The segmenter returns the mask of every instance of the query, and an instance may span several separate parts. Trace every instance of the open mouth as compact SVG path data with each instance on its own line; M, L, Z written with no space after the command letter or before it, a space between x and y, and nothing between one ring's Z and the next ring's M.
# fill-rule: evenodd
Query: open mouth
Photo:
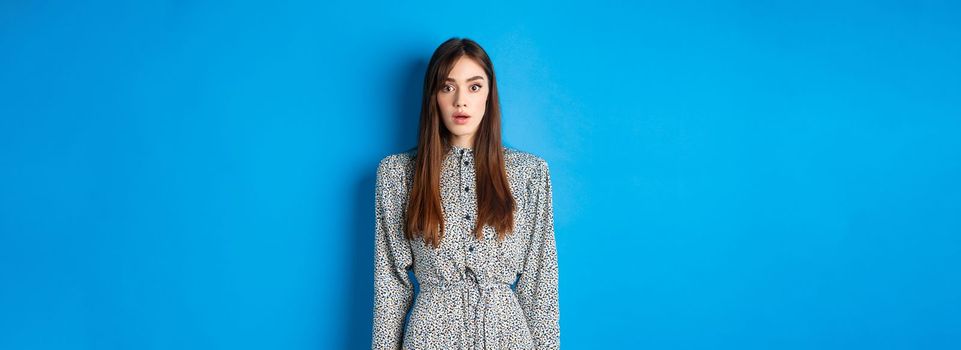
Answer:
M470 117L469 115L462 113L456 113L453 117L455 123L460 124L465 124Z

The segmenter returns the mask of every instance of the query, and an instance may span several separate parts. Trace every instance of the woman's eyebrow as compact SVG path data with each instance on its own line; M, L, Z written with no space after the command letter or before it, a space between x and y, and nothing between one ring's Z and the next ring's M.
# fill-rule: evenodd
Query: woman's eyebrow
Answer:
M465 80L468 82L475 80L481 80L485 79L481 76L475 76ZM456 82L456 80L452 78L449 77L444 80L447 81Z

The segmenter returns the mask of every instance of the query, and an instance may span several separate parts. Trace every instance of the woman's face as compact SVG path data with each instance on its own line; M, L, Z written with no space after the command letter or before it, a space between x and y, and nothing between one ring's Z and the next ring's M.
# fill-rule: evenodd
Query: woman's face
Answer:
M486 105L488 94L488 78L482 66L469 57L461 56L455 63L446 80L437 95L437 100L441 113L441 117L445 126L452 135L451 143L464 147L472 147L474 136L486 111Z

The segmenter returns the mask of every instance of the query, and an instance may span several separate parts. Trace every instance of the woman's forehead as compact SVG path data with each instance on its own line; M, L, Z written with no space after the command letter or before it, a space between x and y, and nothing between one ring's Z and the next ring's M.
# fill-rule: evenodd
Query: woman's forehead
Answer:
M463 56L457 60L451 70L446 80L462 81L475 80L476 76L486 80L486 74L482 66L477 63L474 59L464 56Z

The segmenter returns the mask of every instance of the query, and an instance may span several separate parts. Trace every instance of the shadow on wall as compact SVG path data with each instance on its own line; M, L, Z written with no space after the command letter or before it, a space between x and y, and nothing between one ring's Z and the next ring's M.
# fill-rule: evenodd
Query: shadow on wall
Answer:
M345 323L346 332L340 342L342 349L355 349L370 348L371 342L373 310L373 300L374 222L375 218L374 205L376 169L381 158L390 154L401 152L415 146L422 93L424 75L428 61L420 57L400 61L405 63L395 70L396 75L391 77L400 92L393 104L397 122L394 128L394 139L384 143L391 145L392 149L381 151L379 158L368 160L357 178L352 224L356 231L350 233L353 239L349 265L351 269L347 275L351 277L349 282L348 295L341 299L349 302L342 319ZM415 282L415 295L419 290Z

